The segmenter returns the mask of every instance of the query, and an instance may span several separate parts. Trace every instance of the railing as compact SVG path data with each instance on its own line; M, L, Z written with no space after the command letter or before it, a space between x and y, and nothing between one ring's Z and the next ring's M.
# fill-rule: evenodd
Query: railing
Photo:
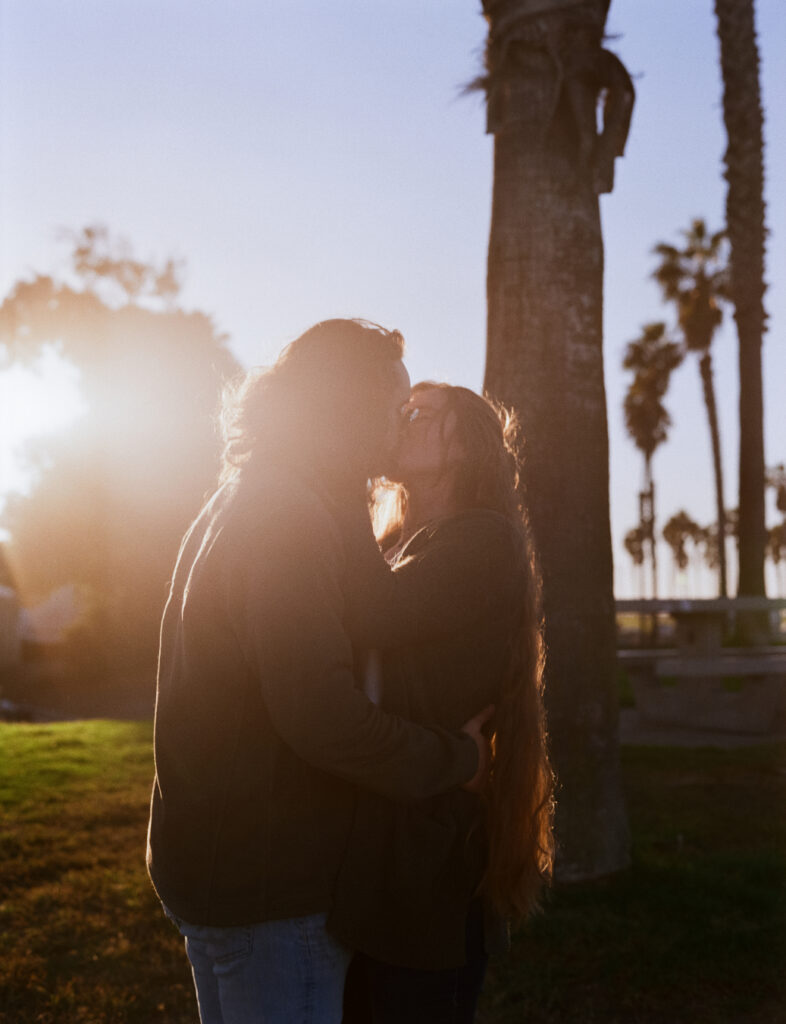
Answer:
M654 620L655 616L667 615L674 620L673 645L618 650L618 664L629 674L640 719L666 725L761 733L775 731L786 725L786 646L765 642L745 647L723 646L730 625L739 614L752 613L769 617L773 623L786 609L786 599L741 597L721 599L637 599L616 601L617 614L636 614ZM770 633L769 640L777 638L777 633Z

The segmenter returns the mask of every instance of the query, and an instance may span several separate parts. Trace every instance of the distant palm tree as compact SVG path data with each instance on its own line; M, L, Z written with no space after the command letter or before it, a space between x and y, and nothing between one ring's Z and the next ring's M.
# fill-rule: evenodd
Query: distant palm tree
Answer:
M783 520L770 528L767 532L767 541L766 554L772 561L775 567L779 593L784 593L782 572L786 567L786 466L779 464L768 470L766 476L766 485L775 491L775 497L776 509L783 514Z
M739 464L739 594L765 596L764 562L765 552L764 448L761 350L766 318L763 302L764 291L765 223L763 152L763 116L759 80L759 58L755 31L754 0L715 0L723 85L723 109L728 141L725 157L727 183L726 219L730 246L730 294L734 303L739 345L740 427Z
M663 537L672 549L676 566L681 570L687 568L689 561L686 546L687 539L698 544L702 534L702 528L684 510L680 510L669 519L663 529Z
M681 249L666 243L658 243L653 250L661 259L653 274L660 286L665 299L675 305L678 323L686 350L697 355L710 432L719 536L724 538L726 534L721 444L712 368L711 344L723 317L722 305L728 297L728 276L726 234L723 230L709 234L703 219L694 219L689 230L683 232L685 246ZM727 572L725 544L721 542L718 549L719 594L727 597Z
M640 570L643 566L645 559L644 545L646 538L645 533L640 524L626 532L623 542L626 550L630 556L636 569ZM644 590L643 581L640 579L640 585L639 590L643 597Z
M779 464L768 470L765 478L766 486L770 487L775 491L776 509L786 515L786 466Z
M772 561L775 568L779 595L786 593L783 581L782 571L786 564L786 518L784 521L770 528L767 532L767 546L766 551L767 555Z
M671 516L664 527L662 536L671 549L674 560L675 569L683 571L689 566L689 557L686 545L689 540L695 549L703 538L703 529L683 509Z
M702 527L699 540L702 546L705 563L710 570L717 571L720 561L721 553L724 547L720 542L721 535L717 521ZM725 510L724 531L723 536L725 540L731 539L736 541L738 534L738 513L737 509Z
M624 545L635 566L639 567L643 565L645 559L644 550L644 544L645 536L640 525L631 529L625 534L624 541Z
M683 356L682 348L668 336L664 322L644 324L640 337L628 342L622 364L625 369L633 371L634 375L624 399L624 411L627 430L644 457L644 486L640 496L641 501L640 530L649 547L652 576L652 597L658 597L657 566L657 550L655 524L655 491L652 470L652 458L657 447L666 440L671 420L663 402L673 370L681 363Z

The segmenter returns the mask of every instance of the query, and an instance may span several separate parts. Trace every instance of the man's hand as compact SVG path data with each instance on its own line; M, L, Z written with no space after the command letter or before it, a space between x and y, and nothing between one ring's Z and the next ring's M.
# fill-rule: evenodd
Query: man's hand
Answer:
M474 777L463 785L464 790L474 793L481 793L487 782L490 763L490 744L483 732L483 728L492 717L496 707L491 704L463 725L461 731L471 736L475 742L478 750L478 769Z

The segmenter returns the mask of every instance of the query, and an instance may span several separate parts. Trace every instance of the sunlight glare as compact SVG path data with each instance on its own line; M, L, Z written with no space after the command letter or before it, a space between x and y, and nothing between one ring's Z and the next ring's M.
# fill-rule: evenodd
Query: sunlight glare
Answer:
M46 346L33 364L28 367L13 365L0 373L0 505L10 492L28 494L37 476L36 469L25 459L24 448L29 440L54 433L70 425L86 412L86 404L80 390L80 371L62 356L59 344L51 343Z

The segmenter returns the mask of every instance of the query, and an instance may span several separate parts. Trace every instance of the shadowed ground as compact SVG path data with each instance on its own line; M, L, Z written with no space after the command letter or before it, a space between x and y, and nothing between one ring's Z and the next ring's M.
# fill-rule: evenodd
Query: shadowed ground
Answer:
M783 1019L786 1006L786 826L782 815L786 793L786 743L770 743L736 749L625 746L621 755L635 851L631 872L602 884L551 893L544 913L515 935L512 956L492 966L479 1024L628 1022L639 1024L774 1024ZM150 784L152 730L149 722L94 721L0 725L0 861L0 1023L5 1024L183 1024L197 1020L189 973L178 935L161 915L142 865Z

